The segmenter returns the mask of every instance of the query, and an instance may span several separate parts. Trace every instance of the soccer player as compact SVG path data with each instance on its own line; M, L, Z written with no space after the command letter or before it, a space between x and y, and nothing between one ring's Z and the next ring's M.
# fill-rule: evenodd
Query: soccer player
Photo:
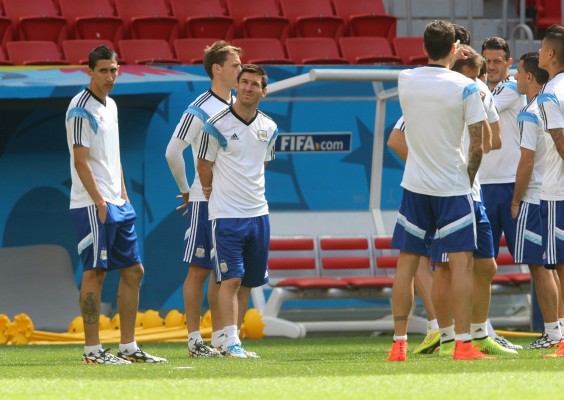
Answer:
M405 361L407 357L407 330L408 316L413 303L413 281L421 256L428 254L431 239L437 229L441 248L449 254L452 281L446 282L456 295L452 300L457 332L454 359L472 359L485 358L484 354L475 349L470 341L470 324L472 297L472 250L476 248L475 225L470 194L472 184L482 158L482 123L486 118L478 88L475 82L447 68L456 49L454 40L455 34L452 24L446 21L433 21L425 28L424 39L425 50L429 58L429 66L403 71L399 74L398 87L399 97L407 128L405 135L409 153L402 182L403 192L402 201L393 235L392 245L400 250L396 276L392 292L392 304L394 319L394 340L388 361ZM465 122L468 126L471 140L468 164L464 158L462 146Z
M78 248L83 264L83 274L80 292L80 307L84 325L85 349L82 360L84 364L129 364L133 362L163 363L168 360L150 355L138 348L135 339L135 324L138 308L140 283L144 272L138 250L137 237L134 226L136 215L127 195L120 159L118 117L116 104L108 95L113 90L119 71L116 52L105 46L100 46L90 51L87 72L90 78L89 86L71 100L66 116L66 129L70 158L70 167L72 183L70 199L70 213L78 238ZM101 347L99 335L99 321L102 285L107 271L117 270L120 274L117 302L120 319L121 337L117 357Z
M564 230L564 73L564 27L560 25L552 25L546 30L539 52L539 67L547 71L550 79L538 95L537 102L545 131L545 139L547 150L545 162L545 171L542 184L541 193L542 240L546 257L545 264L556 267L560 279L561 291L564 284ZM564 357L564 342L561 342L557 351L548 357Z
M537 96L543 86L548 80L548 73L538 67L538 52L531 52L523 55L520 59L515 77L519 93L527 95L528 105L520 112L518 117L521 140L521 155L516 174L515 188L511 207L512 217L517 219L516 240L516 247L514 253L515 263L527 263L531 272L544 322L544 334L529 345L524 349L537 349L557 347L562 338L558 317L558 288L552 272L544 268L544 264L541 227L542 223L540 212L540 194L544 170L544 161L546 154L546 147L543 128L537 105Z
M203 342L200 331L200 318L204 287L212 269L211 256L211 225L208 219L208 203L203 193L197 170L198 151L201 138L200 130L210 116L231 105L234 100L231 91L235 86L241 63L240 59L241 49L233 46L224 41L218 41L204 50L203 65L211 80L211 88L192 102L182 116L166 149L166 158L184 202L178 209L186 208L188 225L185 237L183 261L189 264L188 272L184 283L183 290L188 336L188 348L190 357L216 357L221 354L214 348L221 347L222 331L223 326L217 300L219 287L213 278L209 279L207 296L212 318L212 347L206 346ZM191 189L187 181L183 151L191 144L195 173Z
M212 237L215 250L214 265L217 280L220 284L219 303L226 338L222 347L228 357L246 358L254 356L242 348L237 332L237 315L242 313L241 307L237 310L237 296L243 287L248 293L252 287L258 287L268 282L267 266L270 231L267 202L265 196L265 164L274 158L274 145L277 132L277 127L273 120L258 110L258 103L267 94L267 75L261 67L251 64L244 66L238 76L236 85L237 101L230 107L211 117L202 129L202 137L198 154L198 171L204 194L209 200L209 218L212 222Z

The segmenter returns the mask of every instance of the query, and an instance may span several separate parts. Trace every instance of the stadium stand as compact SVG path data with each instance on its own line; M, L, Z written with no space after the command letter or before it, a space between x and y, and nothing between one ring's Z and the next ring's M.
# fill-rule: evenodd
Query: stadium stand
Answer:
M12 24L10 19L4 16L0 16L0 45L5 45L5 43L11 40L13 35Z
M370 36L387 38L391 42L396 35L397 27L396 17L387 14L383 4L381 0L357 0L353 1L347 0L333 0L336 12L345 22L345 27L346 33L350 36Z
M68 65L68 62L62 58L59 50L56 44L50 41L15 41L13 42L7 42L6 47L9 58L15 65Z
M126 32L124 38L141 39L158 39L165 40L172 44L173 40L178 37L178 20L170 15L168 7L163 0L115 0L115 5L118 15L123 19Z
M203 52L205 48L215 42L218 39L210 38L184 38L180 39L176 39L173 44L177 59L183 64L202 64L203 60Z
M14 64L13 63L7 59L7 57L1 45L0 48L0 65L6 66L10 66Z
M562 24L562 5L561 1L555 0L535 0L537 13L536 16L536 25L537 29L541 31L544 30L553 24Z
M403 65L423 65L427 64L428 57L424 53L423 37L416 36L412 37L395 37L392 41L394 52L398 57L401 57Z
M59 0L62 14L67 19L68 38L83 39L89 39L110 40L115 46L123 37L123 23L122 19L116 16L114 9L109 0L99 0L95 1L83 0Z
M377 37L346 37L344 36L339 39L339 47L344 58L348 59L351 64L401 64L402 60L401 58L394 55L390 43L387 38Z
M178 19L180 32L184 32L185 36L189 38L213 38L229 40L233 39L233 19L224 14L224 10L219 0L208 0L204 2L200 0L170 0L173 15Z
M66 40L62 42L63 53L65 57L69 64L74 65L88 65L88 57L90 50L100 45L105 45L111 48L115 47L112 42L108 40L86 39L77 39L75 40Z
M167 41L158 39L132 39L128 40L121 40L118 45L120 57L128 64L180 64L179 60L175 58Z
M248 0L244 1L236 0L225 0L229 14L234 19L234 35L238 38L244 37L253 38L272 38L283 39L288 36L289 24L288 19L282 16L278 4L275 0Z
M294 37L329 37L337 39L343 34L344 27L344 23L342 18L334 14L331 2L330 0L310 0L306 2L301 0L280 0L280 4L283 14L290 21L290 35Z
M232 40L232 44L243 49L242 58L242 63L267 64L294 64L286 55L282 44L278 39L272 38L241 38Z
M15 29L14 38L21 40L50 41L59 43L66 38L67 33L66 24L66 20L58 14L58 10L52 0L36 0L32 1L10 0L3 0L6 16L10 18Z
M285 43L288 56L296 64L347 64L350 62L341 56L338 46L335 40L331 38L321 37L315 38L290 38L286 39Z

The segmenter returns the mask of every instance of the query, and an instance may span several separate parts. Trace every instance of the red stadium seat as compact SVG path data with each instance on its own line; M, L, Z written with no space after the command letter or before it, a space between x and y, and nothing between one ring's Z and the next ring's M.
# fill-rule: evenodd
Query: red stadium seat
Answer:
M340 51L344 58L348 59L351 64L401 64L402 62L401 58L394 55L390 43L386 38L376 37L341 37L339 40Z
M177 59L183 64L202 64L203 60L203 53L205 48L210 45L214 43L217 39L209 38L184 38L182 39L176 39L174 42L174 48L176 55Z
M280 10L276 0L225 0L228 7L229 15L234 19L234 34L236 38L247 37L284 39L288 34L288 20L280 14Z
M2 47L0 45L0 66L8 66L15 65L10 61L8 60L6 55Z
M290 22L290 35L298 37L326 37L337 38L341 36L343 32L344 23L342 18L334 14L330 0L310 0L306 1L300 0L280 0L280 4L284 15Z
M180 61L174 57L171 49L167 41L160 39L133 39L129 40L123 40L119 41L119 54L127 64L147 64L151 63L166 64L179 64Z
M241 47L243 51L242 56L242 62L245 64L249 63L256 64L293 64L292 60L287 57L281 42L277 39L273 38L242 38L240 39L235 39L231 42L234 46Z
M336 41L331 38L326 38L320 37L318 38L288 38L285 43L289 58L293 60L295 64L347 64L349 63L347 59L341 57Z
M117 14L123 19L127 32L128 30L132 39L160 39L165 40L171 43L178 35L178 20L169 15L169 9L163 0L115 0Z
M113 42L107 40L87 39L76 39L74 40L69 40L63 41L62 46L64 55L66 60L72 65L87 65L89 52L94 48L100 45L105 45L113 49Z
M229 40L233 39L233 19L225 15L224 10L219 0L208 0L204 2L200 0L171 0L171 5L173 14L178 20L181 31L186 33L186 37L199 38L215 38Z
M402 64L407 65L422 65L427 64L428 57L424 54L424 44L423 37L418 36L416 37L395 37L392 42L394 53L402 59Z
M99 0L95 1L85 0L59 0L62 14L66 19L69 32L69 37L79 39L92 39L109 40L116 44L118 40L123 39L123 22L121 18L115 16L114 9L109 0Z
M550 26L554 24L562 24L562 6L561 1L555 0L536 0L537 15L536 16L536 25L539 30L544 30Z
M386 13L382 0L333 0L335 6L336 14L344 19L346 26L346 30L350 36L366 36L385 37L391 42L396 35L397 25L396 18Z
M15 65L68 65L68 62L62 58L58 48L54 42L48 41L15 41L13 42L8 42L6 46L9 58Z
M32 1L12 0L4 0L4 7L6 15L10 18L16 31L15 37L21 40L44 41L51 41L59 43L66 38L66 20L62 17L58 15L58 11L52 0L36 0Z

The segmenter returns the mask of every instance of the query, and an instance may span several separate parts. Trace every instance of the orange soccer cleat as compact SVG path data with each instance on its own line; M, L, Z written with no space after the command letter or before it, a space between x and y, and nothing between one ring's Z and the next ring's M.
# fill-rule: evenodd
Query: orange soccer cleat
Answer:
M453 358L455 360L476 360L480 359L485 360L495 360L495 357L490 357L475 348L472 342L465 342L457 340L455 343L455 348Z
M407 359L407 351L408 345L406 340L398 340L393 342L387 361L406 361Z

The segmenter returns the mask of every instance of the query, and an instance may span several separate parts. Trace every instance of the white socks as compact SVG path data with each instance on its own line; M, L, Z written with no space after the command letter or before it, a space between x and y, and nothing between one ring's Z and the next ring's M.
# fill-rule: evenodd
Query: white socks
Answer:
M485 323L481 323L477 324L471 323L471 329L470 327L471 337L473 339L485 339L488 335L487 322L483 322Z
M131 354L135 353L138 349L137 343L134 340L134 342L123 344L120 343L119 346L119 351L124 354Z
M450 326L445 328L441 328L439 329L440 333L440 343L452 341L455 339L454 324Z
M102 351L103 349L101 344L97 344L99 345L89 346L85 346L84 349L84 354L89 355L90 353L95 354Z

